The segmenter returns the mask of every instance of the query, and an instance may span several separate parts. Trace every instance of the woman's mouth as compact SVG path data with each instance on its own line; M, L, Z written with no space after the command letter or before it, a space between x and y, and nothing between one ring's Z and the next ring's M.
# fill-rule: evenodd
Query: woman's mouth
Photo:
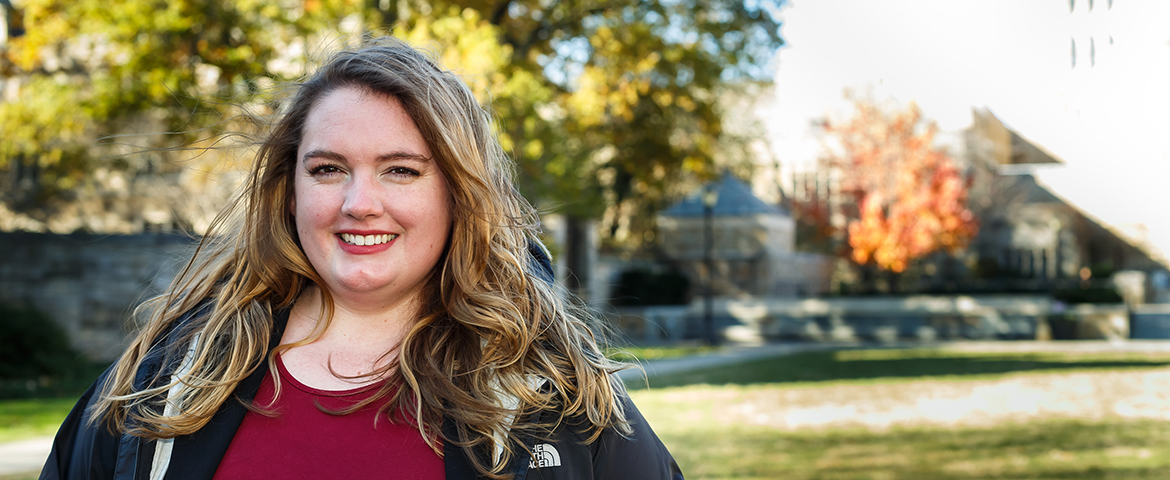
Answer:
M399 236L398 234L357 235L348 233L340 233L338 235L342 241L350 245L365 246L384 244L393 240Z

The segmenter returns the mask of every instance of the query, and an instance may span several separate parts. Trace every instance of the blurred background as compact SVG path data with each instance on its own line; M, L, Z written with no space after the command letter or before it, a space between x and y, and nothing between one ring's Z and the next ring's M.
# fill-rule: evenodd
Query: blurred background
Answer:
M518 185L539 210L559 280L583 298L615 333L611 353L644 367L623 373L637 403L691 478L1164 478L1170 461L1170 221L1161 209L1170 203L1170 114L1170 4L1154 0L819 0L599 0L593 1L227 0L0 0L0 479L35 477L53 432L80 392L119 354L136 327L132 306L164 289L249 169L256 142L294 83L331 53L367 35L392 34L428 49L466 80L496 117L499 139L516 161Z

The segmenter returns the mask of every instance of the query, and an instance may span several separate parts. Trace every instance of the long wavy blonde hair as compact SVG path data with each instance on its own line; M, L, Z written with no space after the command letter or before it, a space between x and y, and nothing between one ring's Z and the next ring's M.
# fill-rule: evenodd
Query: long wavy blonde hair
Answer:
M448 181L454 222L446 251L426 282L419 317L399 345L387 345L387 353L397 359L373 375L390 378L369 402L379 402L384 412L407 412L437 453L439 438L466 448L504 448L498 458L467 455L481 473L503 479L521 435L547 434L550 427L528 420L535 411L556 408L563 417L585 418L592 427L592 442L605 427L630 432L619 398L622 386L611 374L621 367L603 356L588 325L590 317L562 288L536 277L528 246L536 240L538 219L532 206L519 195L513 184L514 166L493 135L490 118L462 80L410 46L385 37L336 54L299 87L259 148L253 169L240 194L215 220L193 256L166 293L139 308L151 318L116 364L90 417L117 431L154 439L191 434L204 426L244 379L266 362L276 381L275 353L292 346L269 347L276 330L273 312L289 308L309 285L319 285L325 299L319 333L331 318L333 304L327 288L302 251L289 208L297 150L308 113L324 94L342 87L356 87L397 98L418 127ZM165 365L155 377L135 385L135 376L145 361ZM442 426L445 417L457 425L457 434L444 437ZM546 379L554 388L539 388L531 379ZM170 371L181 362L177 375Z

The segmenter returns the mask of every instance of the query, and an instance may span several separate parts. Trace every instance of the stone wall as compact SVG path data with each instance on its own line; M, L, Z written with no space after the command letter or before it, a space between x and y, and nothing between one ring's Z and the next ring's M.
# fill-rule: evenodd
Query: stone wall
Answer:
M1130 316L1131 330L1131 338L1138 339L1148 339L1165 340L1170 339L1170 304L1146 304L1134 306Z
M196 240L184 235L152 234L125 236L72 234L64 235L16 232L0 234L0 303L36 308L60 324L68 334L75 348L89 358L96 360L114 360L126 346L128 332L134 328L129 315L139 302L164 290L192 251Z
M861 342L931 342L939 340L1124 340L1129 338L1170 339L1170 306L1140 306L1132 312L1125 304L1083 304L1067 306L1042 295L963 295L941 296L917 295L905 297L882 296L799 299L776 297L741 299L718 297L713 300L712 313L716 334L726 340L751 343L770 341ZM703 338L704 299L697 298L688 305L623 307L609 313L608 321L630 341L640 343L661 343Z

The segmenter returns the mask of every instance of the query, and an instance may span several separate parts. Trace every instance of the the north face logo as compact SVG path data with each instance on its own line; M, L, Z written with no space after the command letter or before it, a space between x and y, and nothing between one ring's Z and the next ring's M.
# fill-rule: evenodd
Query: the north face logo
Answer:
M532 452L532 457L529 468L536 468L557 467L561 465L561 460L558 451L552 445L543 443L534 445Z

